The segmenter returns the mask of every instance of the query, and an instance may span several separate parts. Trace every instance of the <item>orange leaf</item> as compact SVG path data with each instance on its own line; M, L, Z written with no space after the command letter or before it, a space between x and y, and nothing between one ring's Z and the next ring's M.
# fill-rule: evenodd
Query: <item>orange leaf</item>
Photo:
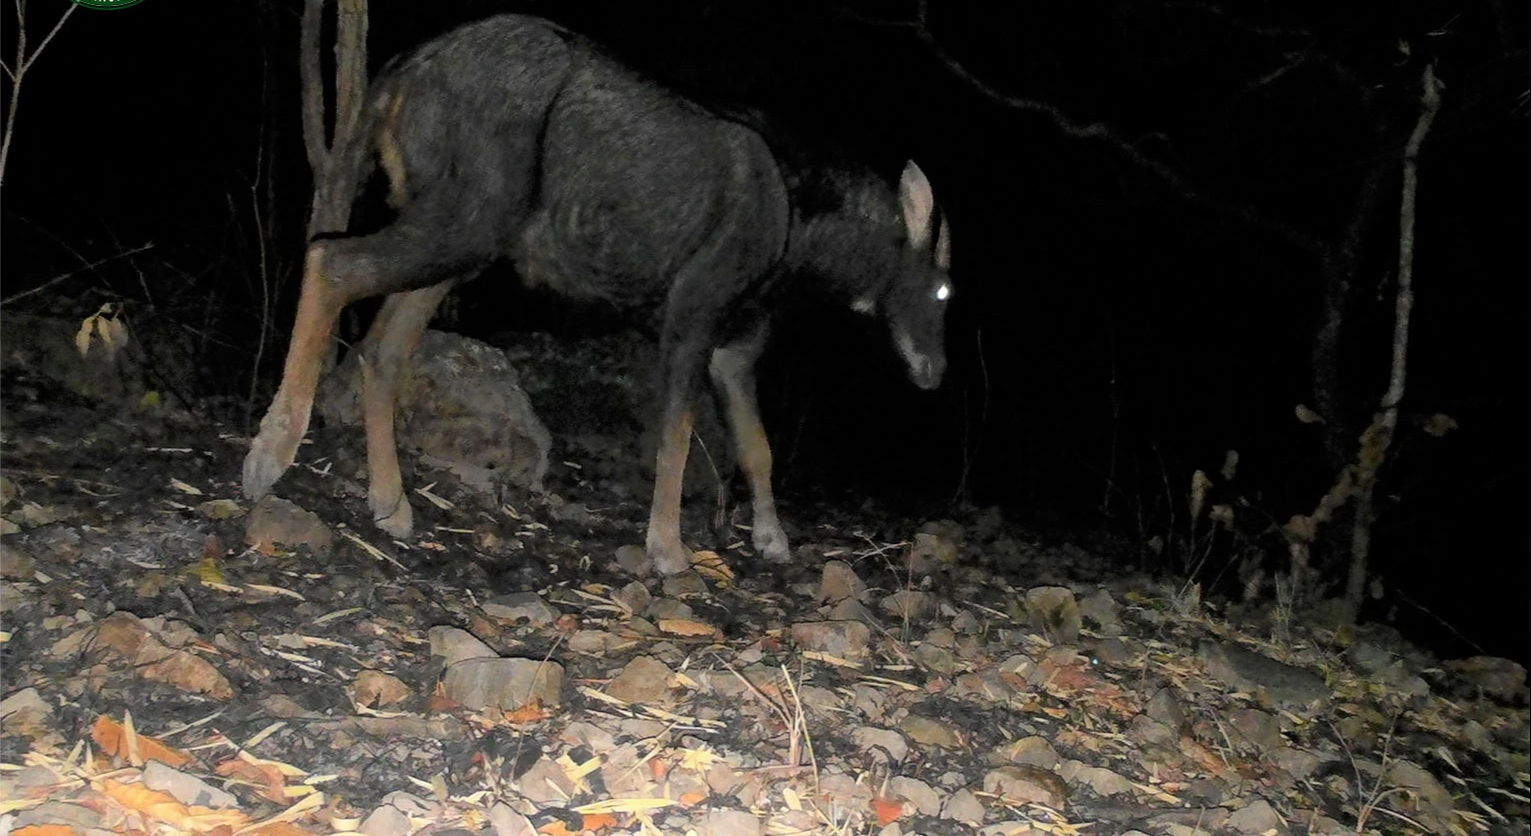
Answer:
M130 784L107 779L102 782L102 793L126 808L139 812L152 819L167 823L180 830L204 832L224 824L244 825L249 819L244 813L236 811L220 811L202 807L188 807L167 793L151 790L140 784Z
M290 801L285 792L285 780L281 772L273 766L254 763L237 757L218 764L215 770L220 776L238 778L254 786L261 796L272 802L285 805Z
M550 712L541 707L539 699L534 698L532 701L512 711L504 712L505 719L512 724L527 724L541 722L551 716Z
M92 729L92 738L105 753L118 758L128 759L126 731L122 725L106 715L101 715ZM178 768L190 762L190 756L168 746L156 739L142 734L137 734L137 752L143 760L157 760L169 766Z
M245 832L245 836L310 836L309 832L289 822L279 821L263 825L253 830Z
M691 791L682 794L678 800L681 805L687 808L694 807L704 802L707 798L707 794L700 791Z
M601 813L599 814L587 814L583 816L583 828L587 831L594 831L611 828L615 828L618 824L618 819L614 814Z
M544 836L577 836L576 831L571 831L561 819L555 818L536 829L538 833L544 834Z
M881 825L885 826L899 819L903 813L903 804L899 799L875 798L871 802L871 806Z
M12 831L12 836L82 836L79 832L68 826L55 824L41 824L25 826Z

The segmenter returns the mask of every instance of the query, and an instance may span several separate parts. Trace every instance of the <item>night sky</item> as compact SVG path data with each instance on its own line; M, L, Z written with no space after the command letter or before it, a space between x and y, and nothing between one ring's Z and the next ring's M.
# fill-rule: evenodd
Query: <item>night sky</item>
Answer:
M1458 628L1489 653L1527 657L1528 535L1528 80L1524 2L934 3L878 2L569 2L373 4L371 67L457 24L509 10L545 15L590 36L638 70L704 103L764 109L809 139L834 142L893 174L911 156L926 170L953 225L955 298L948 324L949 379L935 394L910 387L882 329L843 311L786 315L762 367L761 397L785 484L871 498L913 516L947 514L953 502L993 506L1054 542L1106 530L1132 543L1183 533L1191 471L1216 472L1230 448L1240 452L1238 479L1215 496L1248 498L1250 519L1277 523L1312 510L1335 476L1325 437L1350 456L1387 383L1397 274L1402 150L1419 117L1421 77L1428 63L1443 83L1442 105L1420 154L1412 334L1399 432L1379 489L1373 560L1389 594L1364 612L1420 636ZM298 121L298 2L149 0L126 11L77 10L25 79L3 192L3 296L152 240L153 250L85 272L11 309L75 313L113 297L215 329L224 339L206 347L210 394L248 394L259 323L262 235L282 329L291 321L310 185ZM501 276L463 287L471 312L453 327L475 334L547 325ZM1329 365L1336 383L1327 426L1296 421L1296 406L1316 407L1313 343L1329 298L1341 298L1345 325ZM64 0L30 0L27 31L34 46L65 7ZM285 334L258 370L264 394L276 383ZM1132 556L1130 565L1179 572L1182 556ZM1432 414L1450 415L1460 428L1438 439L1421 428ZM7 5L1 54L13 67L16 25Z

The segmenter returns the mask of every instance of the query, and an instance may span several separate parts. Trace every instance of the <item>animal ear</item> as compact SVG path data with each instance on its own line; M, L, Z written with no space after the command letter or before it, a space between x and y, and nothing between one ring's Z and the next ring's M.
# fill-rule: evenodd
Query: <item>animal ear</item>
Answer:
M948 220L943 214L940 224L934 251L934 259L936 266L942 270L950 270L951 249L950 228Z
M934 211L934 199L930 184L923 171L911 160L906 165L901 177L899 188L900 203L910 245L918 249L927 249L931 242L931 224Z

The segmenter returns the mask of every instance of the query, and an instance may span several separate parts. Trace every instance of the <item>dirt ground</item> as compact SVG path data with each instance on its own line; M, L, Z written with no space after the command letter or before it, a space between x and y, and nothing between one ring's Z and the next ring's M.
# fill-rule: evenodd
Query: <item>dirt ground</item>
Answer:
M1024 531L990 508L952 519L910 520L799 494L782 505L798 558L791 567L764 566L749 555L746 522L704 488L688 497L685 531L708 550L696 571L661 579L640 553L648 498L632 416L577 422L622 399L599 394L558 403L558 363L591 367L566 347L535 340L514 359L528 369L523 382L556 438L544 493L505 488L487 496L405 455L418 535L395 542L369 525L359 431L318 427L269 502L246 502L237 481L249 438L229 409L167 405L148 385L103 397L38 361L8 363L0 380L4 534L0 544L0 833L323 833L833 833L1528 833L1531 762L1524 669L1503 659L1435 660L1386 630L1283 621L1275 610L1234 623L1187 585L1125 571L1099 546Z

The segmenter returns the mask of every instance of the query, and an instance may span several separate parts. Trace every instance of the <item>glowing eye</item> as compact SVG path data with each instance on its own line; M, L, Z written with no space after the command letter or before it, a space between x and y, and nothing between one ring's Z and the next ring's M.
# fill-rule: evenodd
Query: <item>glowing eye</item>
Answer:
M944 283L935 290L935 298L939 301L946 301L951 295L951 289L949 285Z

